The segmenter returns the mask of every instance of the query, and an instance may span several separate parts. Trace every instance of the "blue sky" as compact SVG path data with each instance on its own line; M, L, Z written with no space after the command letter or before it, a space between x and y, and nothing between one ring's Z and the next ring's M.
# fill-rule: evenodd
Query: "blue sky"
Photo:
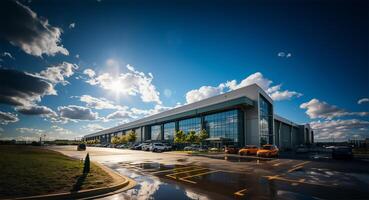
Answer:
M259 83L275 100L275 111L280 115L299 123L311 122L317 133L316 139L324 141L333 138L340 140L369 137L369 107L368 22L368 3L364 1L246 1L101 1L38 1L2 2L0 41L0 60L2 84L0 95L0 138L32 139L44 134L49 138L73 138L135 119L241 87L251 83ZM10 82L12 76L19 77L20 86ZM38 90L42 85L46 87Z

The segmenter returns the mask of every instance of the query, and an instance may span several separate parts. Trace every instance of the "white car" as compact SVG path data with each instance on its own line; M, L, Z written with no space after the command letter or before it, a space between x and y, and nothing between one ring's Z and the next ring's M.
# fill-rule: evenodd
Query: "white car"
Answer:
M141 150L145 151L149 151L151 146L151 144L149 143L143 143L141 147Z
M166 150L167 146L161 143L152 143L150 147L150 151L155 152L161 152Z

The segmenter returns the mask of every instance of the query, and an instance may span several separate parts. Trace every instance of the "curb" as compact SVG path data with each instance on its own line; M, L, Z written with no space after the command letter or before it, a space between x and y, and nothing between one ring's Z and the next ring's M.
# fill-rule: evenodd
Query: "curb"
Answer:
M92 162L95 164L111 176L114 181L114 185L107 187L103 187L99 188L82 190L75 192L66 192L53 194L41 195L25 197L15 198L16 199L21 200L44 199L86 199L93 198L102 197L110 195L127 190L135 186L136 182L133 180L127 177L125 177L116 172L109 168L99 163L95 162Z

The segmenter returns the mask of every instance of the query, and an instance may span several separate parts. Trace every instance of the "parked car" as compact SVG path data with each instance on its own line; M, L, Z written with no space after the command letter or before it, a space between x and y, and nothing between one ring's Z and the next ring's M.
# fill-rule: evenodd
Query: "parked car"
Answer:
M278 147L276 145L266 144L268 145L263 145L262 148L261 148L258 150L256 155L260 157L278 157L279 151Z
M145 151L149 151L150 149L151 144L149 143L143 143L141 147L141 150Z
M344 158L348 159L352 159L353 158L352 147L348 146L337 146L333 148L332 149L332 158L337 159Z
M141 150L143 145L143 143L139 144L137 144L132 146L130 149L133 150Z
M231 145L230 146L226 146L224 150L225 153L228 154L237 154L239 150L239 148Z
M255 145L246 145L246 146L240 149L238 153L240 154L238 155L256 155L258 150L260 149Z
M166 145L165 145L162 143L153 143L150 145L150 149L149 150L153 152L161 152L166 150Z
M86 149L86 145L83 143L82 143L78 145L77 148L78 151L85 151Z
M184 147L184 150L187 151L197 151L201 148L200 147L199 145L192 144L192 145Z
M165 147L165 151L171 151L172 149L172 145L170 144L164 143Z

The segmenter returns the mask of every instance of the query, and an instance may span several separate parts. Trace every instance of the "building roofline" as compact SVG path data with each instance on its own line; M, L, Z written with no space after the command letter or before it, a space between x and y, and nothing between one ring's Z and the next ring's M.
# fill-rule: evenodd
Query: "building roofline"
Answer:
M158 123L169 121L179 118L184 118L193 116L197 114L209 112L211 110L215 110L221 106L225 107L229 107L238 105L242 105L255 106L253 100L244 95L244 92L254 87L258 87L258 92L262 93L267 96L268 100L272 101L270 97L265 92L262 88L256 84L251 84L251 85L211 97L202 100L165 111L152 115L130 122L94 133L83 136L86 137L91 137L109 133L117 132L126 129L131 129L135 128L149 124L153 124Z

